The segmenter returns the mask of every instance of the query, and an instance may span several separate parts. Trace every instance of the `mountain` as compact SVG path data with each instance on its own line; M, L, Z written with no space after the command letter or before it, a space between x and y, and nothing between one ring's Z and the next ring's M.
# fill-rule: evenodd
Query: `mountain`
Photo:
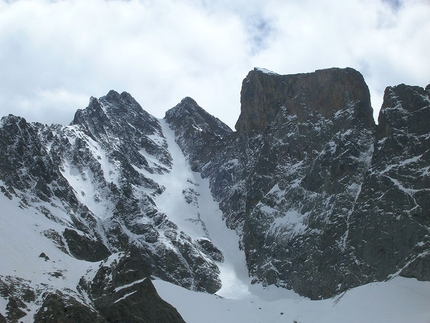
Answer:
M306 74L282 75L256 68L242 81L241 112L235 131L205 111L191 98L185 98L160 120L146 113L130 94L112 91L99 99L91 98L88 107L77 111L70 126L29 123L24 118L11 115L2 118L0 124L0 174L2 237L1 257L8 260L0 266L0 322L34 321L157 322L182 322L181 314L160 298L152 283L153 279L163 280L194 291L215 293L231 282L229 273L236 277L242 260L253 283L287 288L312 299L330 298L354 287L400 275L430 281L429 208L430 128L430 88L402 85L387 87L377 126L373 119L368 88L361 74L353 69L328 69Z
M224 215L226 224L241 236L241 247L246 255L248 269L255 282L288 288L313 299L331 297L353 287L371 282L384 280L396 274L428 280L429 195L429 148L430 130L427 125L430 118L429 86L425 89L403 85L387 88L378 125L373 122L369 91L361 74L351 68L319 70L314 73L282 76L259 69L252 70L243 82L241 97L241 114L236 125L236 131L224 140L223 149L211 149L199 156L194 142L205 142L207 135L193 141L186 140L192 126L177 117L174 128L179 143L197 170L210 179L212 192ZM203 147L218 142L209 140Z
M120 94L112 91L100 99L91 98L89 106L83 110L78 110L70 126L53 125L49 126L27 122L22 117L9 116L2 119L0 131L2 157L0 163L2 196L7 198L4 203L15 206L1 217L15 216L22 217L21 223L31 221L38 234L33 241L19 241L24 245L40 245L40 238L50 241L51 245L28 254L29 259L13 259L1 273L4 286L2 295L6 300L12 296L20 300L15 307L24 314L36 306L35 320L46 321L40 312L49 303L71 304L80 311L80 307L110 321L115 317L128 318L122 314L135 306L137 295L145 301L144 290L148 289L154 293L149 277L156 277L194 290L215 293L221 286L218 267L214 262L222 260L222 255L206 236L204 224L198 212L198 182L191 177L174 178L170 175L174 166L172 146L165 137L169 130L167 125L146 113L128 93ZM171 315L172 309L160 301L152 306L152 315L133 311L133 315L146 323L148 317L158 318L151 321L180 321L177 314ZM15 274L16 267L32 266L31 260L52 263L52 268L36 277L25 269L19 276ZM31 280L33 287L27 287L34 295L47 288L41 299L33 297L27 299L11 291L22 289L21 284L29 285ZM175 216L193 224L194 232L186 232L180 227L181 221L172 222L173 214L169 218L163 210L180 213ZM67 261L78 259L82 271L70 274L69 264L62 266L57 263ZM71 275L76 275L75 284L64 290L62 280L72 281ZM173 319L159 318L161 307ZM12 320L12 314L6 310L8 322ZM10 254L5 250L4 259L10 258ZM12 250L17 247L6 241ZM51 282L52 278L61 282ZM181 191L175 191L180 185Z

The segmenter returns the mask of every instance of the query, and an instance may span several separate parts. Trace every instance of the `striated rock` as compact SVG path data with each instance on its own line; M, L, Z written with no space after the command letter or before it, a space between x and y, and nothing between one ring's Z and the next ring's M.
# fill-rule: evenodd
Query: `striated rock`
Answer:
M225 141L232 132L230 128L218 119L210 115L205 111L192 99L188 97L182 100L178 105L166 112L165 119L174 132L176 137L176 141L183 151L188 157L192 170L197 171L202 171L202 165L210 163L214 156L222 154L225 147Z
M429 94L424 89L402 85L387 89L377 129L373 124L368 92L360 74L348 69L319 71L314 74L293 76L298 84L313 84L315 91L306 90L306 85L302 85L303 91L284 102L277 111L272 103L285 97L281 89L266 93L264 102L258 97L254 106L268 102L272 105L259 121L247 118L247 109L253 105L246 100L237 127L239 133L243 132L258 143L249 156L257 156L251 175L245 179L243 226L243 247L247 256L248 268L257 281L292 288L301 294L312 298L329 297L346 289L376 280L383 280L396 273L427 280L429 276L425 268L428 263L428 197L430 186L428 175L429 159ZM264 78L271 78L272 89L276 89L276 81L282 77L253 72ZM318 83L320 79L330 81L327 85ZM251 85L245 80L245 88ZM255 192L253 186L259 187Z
M345 219L353 208L372 154L375 127L372 117L369 92L361 74L351 69L330 69L308 74L285 76L268 74L258 70L251 71L243 83L241 115L236 126L238 138L233 143L236 160L229 156L223 162L221 174L214 174L213 189L220 201L228 223L242 232L242 247L246 255L248 268L255 281L290 288L311 298L328 297L343 290L339 282L347 271L341 268L343 254L342 239L347 227ZM230 173L231 178L240 178L241 187L233 182L223 190L219 186L226 184L226 173Z

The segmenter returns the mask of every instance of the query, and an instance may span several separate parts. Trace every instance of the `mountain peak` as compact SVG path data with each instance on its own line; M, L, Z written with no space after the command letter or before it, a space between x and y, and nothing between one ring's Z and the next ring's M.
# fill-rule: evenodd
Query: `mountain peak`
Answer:
M354 106L357 112L367 124L374 124L369 91L362 75L357 71L351 68L333 68L321 70L306 74L280 75L260 68L256 68L247 75L242 84L241 97L241 113L235 127L239 132L248 133L253 131L264 132L271 121L275 119L281 108L285 107L290 115L298 117L302 121L307 119L310 114L317 113L326 118L330 118L337 112Z
M202 164L209 162L211 158L222 146L223 139L227 137L232 131L229 127L217 118L211 115L198 105L192 98L185 97L178 105L167 111L164 118L174 132L176 137L176 141L183 151L189 157L189 161L193 170L201 169ZM196 160L197 156L202 156L206 156L196 164L191 161Z
M185 105L197 105L197 103L193 98L186 96L188 97L183 98L180 103L180 104Z
M98 137L102 134L112 131L118 135L119 132L123 132L128 129L133 132L133 129L140 129L146 133L152 134L160 131L160 126L158 120L144 110L140 105L129 93L125 92L119 93L111 89L107 95L97 98L91 97L87 108L78 110L75 114L74 119L71 124L74 125L80 125L88 130L87 131L94 138Z
M211 115L198 105L196 101L189 97L185 97L180 103L166 112L165 117L166 121L173 127L180 126L191 126L201 131L210 132L220 136L224 136L231 132L231 129L225 124L217 118Z

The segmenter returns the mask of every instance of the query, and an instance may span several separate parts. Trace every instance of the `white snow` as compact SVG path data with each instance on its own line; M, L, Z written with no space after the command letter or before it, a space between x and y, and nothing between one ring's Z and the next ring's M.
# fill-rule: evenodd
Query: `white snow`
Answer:
M65 229L61 224L51 221L34 208L21 208L18 199L10 200L0 193L0 203L1 207L0 214L0 246L0 277L4 280L7 276L23 278L33 288L44 286L49 289L53 286L67 294L73 293L80 279L90 267L97 264L76 259L60 251L51 240L44 236L44 230L55 230L59 232ZM26 322L33 322L33 316L40 305L28 304L29 313L19 321ZM0 312L4 314L5 300L0 296ZM39 257L43 252L50 260Z
M273 75L280 75L270 70L263 68L259 67L255 67L256 70L266 74Z
M114 304L119 302L136 293L138 291L134 291L126 294L122 297L118 299L114 302Z
M293 295L285 295L281 298L271 298L267 295L276 294L277 290L270 290L262 291L259 295L253 294L239 299L223 298L218 296L193 292L160 280L153 282L160 296L175 307L187 323L220 323L237 323L241 322L252 323L262 322L267 323L289 322L306 323L361 323L365 322L386 323L430 323L430 283L398 277L387 282L368 284L348 291L334 298L320 301L314 301Z
M296 210L290 210L284 213L282 217L275 217L274 221L271 228L275 230L284 228L289 231L291 236L297 235L303 232L307 227L303 222L304 217L301 213Z
M133 282L129 284L124 285L120 287L115 288L115 292L117 292L124 289L134 286L134 285L142 282L146 280L146 278L144 278Z
M19 201L15 198L11 201L6 198L3 194L0 194L0 203L1 207L0 218L1 227L0 232L1 245L0 252L0 259L2 259L0 266L0 275L7 276L5 275L17 276L31 281L37 284L48 283L56 279L56 285L61 287L74 289L79 281L80 277L85 273L91 263L78 260L65 254L56 247L53 242L44 236L43 231L50 229L62 231L64 227L47 219L44 215L32 208L26 209L19 208ZM63 272L67 279L53 277L48 273ZM39 256L43 251L50 259L47 261Z
M235 231L227 229L222 219L222 214L212 196L210 192L208 179L202 179L200 174L192 171L182 151L175 141L173 132L164 120L160 121L173 161L173 166L170 173L162 175L153 175L153 179L166 187L165 191L155 199L158 207L182 230L195 239L208 237L223 254L225 259L224 263L217 263L221 272L222 289L217 294L231 298L240 298L250 294L249 290L250 282L245 264L245 254L239 250L239 238ZM187 203L184 198L183 191L190 188L198 192L197 199L197 205Z
M200 219L201 212L205 211L206 207L200 209L200 202L196 205L192 203L187 203L184 193L192 191L200 192L198 181L199 181L200 175L191 171L191 169L182 151L175 141L173 132L164 120L159 120L169 148L173 161L172 169L169 173L161 174L153 174L148 176L161 185L165 187L165 191L154 199L159 209L167 215L171 221L178 225L179 229L185 232L194 239L206 237L205 229ZM198 199L200 196L194 196Z
M89 168L85 169L81 172L68 161L64 160L62 167L62 174L73 188L75 192L75 195L79 202L87 206L92 211L94 215L102 219L108 218L111 214L113 207L112 203L104 203L105 200L100 198L99 195L101 191L97 186L97 184L94 179L94 175Z

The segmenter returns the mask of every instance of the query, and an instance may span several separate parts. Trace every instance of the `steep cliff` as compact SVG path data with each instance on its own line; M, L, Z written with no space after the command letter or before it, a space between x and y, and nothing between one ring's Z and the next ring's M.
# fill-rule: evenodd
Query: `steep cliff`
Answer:
M303 295L313 298L329 297L355 286L377 280L383 280L399 272L408 276L426 279L428 223L428 172L429 104L427 91L417 87L400 86L387 89L378 127L373 120L369 91L361 74L352 68L319 70L314 73L293 75L279 75L263 69L253 69L244 80L241 95L241 114L236 125L237 131L222 138L222 150L209 150L204 156L197 154L192 141L182 139L191 126L178 120L172 122L184 150L197 171L210 178L212 192L224 213L226 224L241 236L241 247L245 252L250 275L258 282L291 288Z

